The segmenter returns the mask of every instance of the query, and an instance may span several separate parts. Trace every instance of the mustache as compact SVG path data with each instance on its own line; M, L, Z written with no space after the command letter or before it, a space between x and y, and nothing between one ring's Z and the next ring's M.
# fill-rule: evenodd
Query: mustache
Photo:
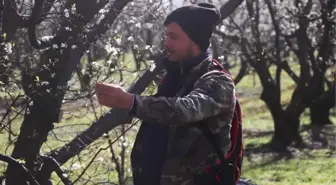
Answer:
M176 51L173 49L167 48L166 47L165 52L170 53L174 53Z

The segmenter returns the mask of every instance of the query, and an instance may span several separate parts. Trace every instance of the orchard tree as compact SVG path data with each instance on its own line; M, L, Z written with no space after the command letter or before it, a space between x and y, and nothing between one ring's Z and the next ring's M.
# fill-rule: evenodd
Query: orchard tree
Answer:
M26 184L29 176L31 183L48 184L49 179L44 178L45 167L41 172L41 164L55 164L46 158L39 155L42 144L47 140L48 133L53 129L55 123L59 122L60 110L67 86L72 74L75 70L80 61L82 55L87 50L89 45L98 39L107 30L123 9L130 1L121 0L113 1L51 1L37 0L33 2L35 3L23 1L17 3L13 1L4 1L3 17L4 17L2 25L11 24L2 30L3 40L4 42L15 34L17 27L21 26L26 28L30 44L41 53L38 59L32 59L32 68L28 68L22 72L21 81L22 88L28 100L28 104L24 113L24 119L21 125L20 133L17 139L12 154L12 158L24 161L26 170L22 170L22 166L15 163L9 163L6 173L6 184ZM40 38L36 33L39 24L50 19L56 23L55 30L52 30L51 36L47 35ZM8 22L12 15L16 18L18 24ZM25 5L20 11L31 13L27 15L22 15L18 9ZM54 171L58 166L50 166Z
M329 118L330 107L334 106L333 96L330 95L334 91L335 78L327 78L327 71L335 64L334 45L334 32L335 18L334 2L313 0L301 1L300 0L290 1L247 0L244 8L236 11L234 16L225 24L225 31L218 30L217 33L224 35L228 39L239 42L242 61L247 61L253 69L257 73L262 86L261 98L265 103L270 111L274 121L274 133L271 144L271 147L277 151L287 151L287 147L295 142L297 146L302 146L303 142L299 132L300 121L300 117L307 108L311 107L311 112L312 118L319 119L312 122L326 122ZM284 105L281 100L281 75L284 70L292 79L295 85L290 101ZM299 65L300 69L298 73L294 71L293 67L295 62ZM275 74L272 76L272 68L275 67Z
M11 95L9 88L16 87L19 95L10 99L7 104L8 110L3 116L10 119L2 119L1 131L11 131L10 126L13 121L21 117L23 121L19 125L20 129L18 135L12 134L14 138L12 156L0 155L0 160L9 163L2 179L9 185L40 184L52 184L51 176L54 171L65 185L73 183L68 177L72 170L78 168L78 163L82 166L82 157L90 157L91 159L79 175L72 176L73 182L84 183L95 181L112 183L110 180L103 181L99 174L87 175L88 169L98 160L97 156L103 151L109 150L118 175L119 184L127 183L129 175L126 165L127 149L131 143L127 141L125 132L131 129L134 124L115 128L122 123L128 123L132 122L125 111L116 109L112 110L101 116L94 102L94 85L97 81L118 82L126 84L130 92L139 94L146 90L150 90L152 82L163 69L161 62L163 55L160 48L162 35L162 22L165 16L167 7L160 1L150 1L146 2L126 0L80 1L56 1L52 0L16 1L5 0L1 3L2 23L0 56L3 83L1 87ZM74 101L87 109L81 116L91 113L95 116L93 122L85 130L80 130L75 138L59 148L52 147L49 154L43 153L43 147L49 144L47 140L54 136L57 142L63 141L55 133L55 127L66 119L76 118L80 114L63 111L68 109L73 111L71 105ZM227 18L243 1L230 0L220 8L223 19ZM131 70L127 69L129 52L136 66ZM118 142L122 144L118 153L113 144ZM110 135L112 129L121 136L115 137ZM71 167L65 170L62 166L68 161ZM92 146L88 153L81 155L81 152ZM98 166L93 166L92 170L98 172ZM79 162L69 161L77 157ZM20 52L24 53L24 57L18 57ZM133 85L129 82L133 80L137 80ZM15 53L10 49L16 48ZM142 13L145 6L146 13ZM81 125L76 123L71 126ZM19 105L18 101L24 102Z

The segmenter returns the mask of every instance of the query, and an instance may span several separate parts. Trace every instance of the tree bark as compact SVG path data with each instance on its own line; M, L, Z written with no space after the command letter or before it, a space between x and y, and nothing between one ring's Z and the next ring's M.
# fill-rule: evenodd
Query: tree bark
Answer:
M53 124L59 121L59 117L60 109L65 92L65 89L60 89L57 87L65 87L67 84L67 79L69 79L76 65L80 61L81 53L78 51L72 51L68 50L68 52L64 51L63 55L61 55L59 62L55 64L55 68L51 68L51 70L43 70L35 74L40 80L49 82L49 85L45 86L39 86L31 79L26 79L27 86L31 85L36 87L28 94L33 104L27 108L22 125L20 129L20 133L11 156L17 159L24 159L26 163L26 167L34 174L38 171L38 166L41 165L42 161L39 157L39 152L42 145L47 139L49 131L53 129ZM17 178L23 175L16 170L17 166L9 165L6 172L7 173L6 184L9 185L26 185L27 181L23 178ZM46 53L45 59L53 58L50 53ZM49 75L55 72L55 77L53 78ZM43 63L47 63L46 61L42 61Z
M310 107L310 112L311 124L313 125L317 125L321 126L329 124L332 124L332 121L330 119L330 109L333 107L335 107L335 84L333 85L317 99L314 101L313 102Z
M282 109L280 98L281 96L280 90L275 84L270 82L266 83L264 81L263 90L261 96L261 98L266 104L271 114L274 121L274 133L271 141L270 146L274 151L279 152L287 152L287 148L293 141L297 141L301 144L299 132L299 128L300 122L299 115L297 115Z
M274 124L275 128L273 136L271 142L271 147L274 151L279 152L288 152L287 147L294 143L297 147L302 146L303 142L300 135L299 130L300 121L299 116L295 115L290 112L285 111L281 111L276 117L274 120Z

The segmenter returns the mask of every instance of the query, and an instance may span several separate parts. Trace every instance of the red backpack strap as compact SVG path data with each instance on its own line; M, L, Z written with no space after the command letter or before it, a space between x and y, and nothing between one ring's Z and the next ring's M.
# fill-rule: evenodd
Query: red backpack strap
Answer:
M234 116L232 120L231 137L231 147L228 154L225 157L226 160L231 161L233 162L236 169L236 182L238 181L241 174L242 163L243 157L243 147L242 128L242 117L240 104L237 98L234 114Z
M219 159L218 164L220 164L222 160L224 165L224 163L230 164L229 163L233 164L235 177L234 181L237 182L240 178L242 163L243 150L242 137L242 117L241 110L238 98L236 94L236 104L232 121L232 127L230 132L231 136L230 141L231 139L231 147L227 155L224 155L218 146L216 140L215 136L210 130L207 124L198 124L198 128L203 131L205 136L213 146L216 153ZM228 75L232 78L229 72L225 70L223 66L217 61L213 59L211 67L206 70L218 70ZM200 71L197 76L193 78L194 81L189 82L186 86L186 93L190 91L192 87L194 82L207 71Z
M221 71L230 76L231 80L232 78L232 77L230 73L226 70L225 69L221 64L221 63L214 59L212 61L215 67L218 67L220 71Z
M241 174L242 163L244 150L243 144L242 131L242 115L241 106L237 94L235 94L236 98L236 103L233 118L231 124L232 124L231 133L230 131L231 137L231 147L228 153L225 157L225 160L233 162L236 168L237 173L236 176L236 182L238 181ZM229 75L231 79L233 79L232 78L229 72L225 70L223 66L217 61L213 59L213 62L216 67L218 66L222 72Z

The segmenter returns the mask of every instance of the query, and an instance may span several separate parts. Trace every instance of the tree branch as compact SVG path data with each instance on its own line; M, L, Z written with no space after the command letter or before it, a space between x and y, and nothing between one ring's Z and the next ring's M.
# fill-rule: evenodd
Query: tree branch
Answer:
M112 155L112 162L114 162L116 166L116 170L118 175L119 184L121 184L122 176L122 172L120 163L117 157L116 156L116 155L113 148L111 139L109 137L108 142L110 147L110 151Z
M294 72L290 67L287 61L283 61L279 63L277 63L274 61L275 64L283 69L292 79L295 83L298 83L300 79Z
M57 37L49 37L49 38L45 40L37 39L36 34L36 27L37 21L41 13L44 0L35 0L34 6L32 10L32 15L30 16L28 28L28 34L31 45L37 49L42 49L51 46L51 44L55 39Z
M77 154L81 152L85 147L89 145L105 133L119 125L132 121L132 117L129 117L127 111L120 109L113 109L109 112L102 116L95 122L86 130L79 135L74 138L71 142L67 144L57 151L53 151L50 155L56 159L56 160L62 164ZM131 87L129 90L130 93L141 94L156 76L158 74L162 71L163 67L161 62L163 55L157 56L156 62L156 68L152 71L149 70L144 73Z
M275 43L274 43L276 51L275 54L275 56L277 63L280 63L281 59L280 52L281 52L280 45L280 29L277 21L275 17L276 12L273 8L271 3L270 0L264 0L268 8L269 12L271 16L272 22L275 32ZM278 67L276 71L275 81L278 88L280 89L281 68L278 64Z
M318 50L317 64L322 71L326 71L329 66L327 62L333 54L333 50L336 48L332 45L331 38L329 37L335 36L335 34L332 30L334 26L330 23L329 19L329 15L334 8L335 8L331 3L329 0L328 3L327 3L321 0L320 0L321 4L322 20L322 25L324 26L323 31ZM336 3L333 0L334 4Z
M248 71L248 65L247 61L242 58L241 57L240 63L241 61L241 66L239 71L237 75L234 80L234 83L237 84L240 82L247 73Z
M0 161L3 161L14 166L16 166L20 168L25 174L27 176L23 178L27 178L28 181L34 185L39 185L39 184L26 167L15 159L9 156L4 155L0 154Z
M238 6L242 4L243 0L229 0L229 1L222 6L221 5L220 11L221 17L221 21L228 17L229 16L236 10Z
M49 12L53 6L54 4L57 0L43 0L45 1L43 5L43 8L42 13L44 14Z
M88 45L94 41L95 41L97 37L99 37L107 31L108 29L113 23L122 10L128 3L132 1L133 0L116 0L111 7L105 18L100 21L98 25L94 26L95 27L87 32L86 29L83 34L88 39L84 39L86 40L86 45Z
M61 167L57 161L53 158L49 156L41 156L42 160L43 158L43 163L42 167L37 176L40 183L41 182L47 182L49 179L46 172L51 171L49 170L55 171L59 178L60 178L64 185L71 185L73 184L65 174L61 168ZM52 169L47 169L50 168Z

